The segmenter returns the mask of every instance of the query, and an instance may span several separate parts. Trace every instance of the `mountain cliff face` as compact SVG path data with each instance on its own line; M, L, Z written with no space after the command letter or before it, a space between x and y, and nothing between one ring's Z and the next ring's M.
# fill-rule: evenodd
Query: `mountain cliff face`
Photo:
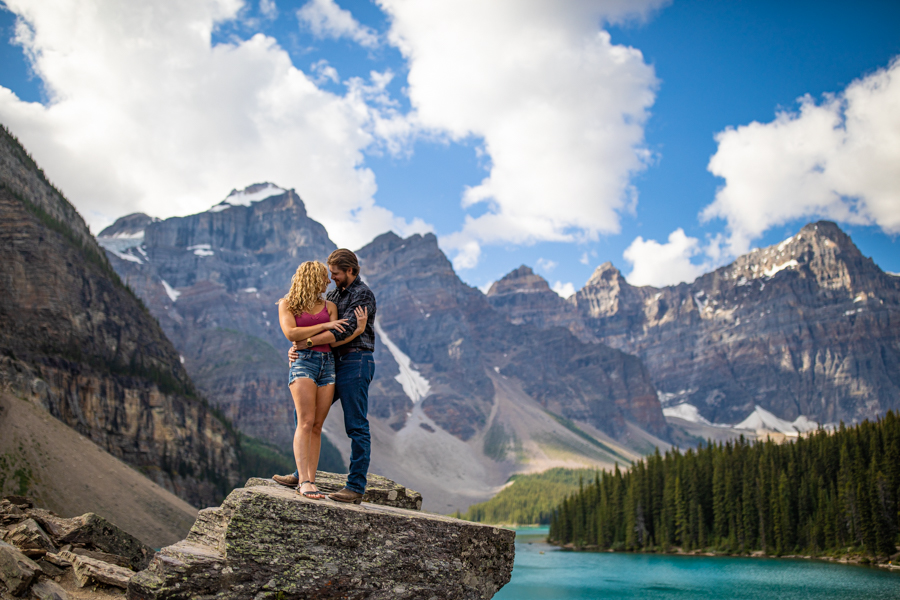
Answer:
M493 283L487 294L490 305L502 314L513 324L535 324L543 328L550 327L563 327L568 329L581 340L587 342L597 342L596 338L585 325L576 307L563 301L558 294L551 289L547 281L538 275L528 266L522 265L499 280Z
M204 505L218 500L238 478L235 435L199 399L172 345L147 310L121 282L75 209L53 188L17 141L4 128L0 133L0 282L0 383L18 396L29 397L111 454L135 466L163 486L192 503Z
M631 286L609 262L599 267L586 285L567 302L560 299L551 310L577 311L582 323L596 339L642 358L666 406L689 404L697 408L701 417L716 423L739 423L760 408L790 422L802 417L818 422L855 421L879 416L900 404L900 278L886 274L867 258L833 222L809 223L796 235L779 244L744 255L731 264L702 276L692 283L660 288ZM510 314L534 323L542 322L540 310L534 313L521 309ZM531 295L523 292L517 298L529 308Z
M658 445L665 447L669 431L647 372L637 358L598 344L584 344L563 328L542 332L532 325L510 325L479 290L467 286L456 275L433 234L403 238L387 232L357 252L362 266L362 276L378 297L376 376L370 391L370 411L373 436L372 469L394 478L403 476L423 494L427 509L448 512L487 498L515 472L545 469L554 466L592 466L610 469L615 462L627 462Z
M158 220L142 214L124 216L98 236L114 268L146 304L181 354L181 359L199 389L243 432L289 450L293 434L293 405L287 386L287 344L278 323L276 302L287 292L290 280L298 265L305 260L324 260L336 248L321 225L308 217L303 202L296 193L264 182L230 194L226 200L207 211L195 215ZM326 457L328 468L340 470L339 457L333 447Z
M627 420L658 436L666 436L666 428L654 390L640 360L605 346L585 344L561 327L537 336L534 326L510 325L477 289L469 287L457 277L433 234L402 239L390 232L379 237L357 253L365 265L368 282L379 298L380 327L404 354L414 358L420 373L429 382L430 393L421 400L424 412L442 428L465 441L486 425L492 411L495 389L488 375L491 371L519 381L524 391L553 414L588 423L614 437L625 434Z

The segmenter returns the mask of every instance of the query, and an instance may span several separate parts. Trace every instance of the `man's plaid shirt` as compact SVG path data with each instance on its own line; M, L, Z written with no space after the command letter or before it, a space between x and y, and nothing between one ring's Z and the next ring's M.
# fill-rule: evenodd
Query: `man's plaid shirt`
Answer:
M374 327L376 308L376 302L375 295L358 275L353 283L344 289L335 288L327 294L327 299L336 305L338 318L347 319L348 324L344 331L331 330L336 340L340 341L351 335L356 328L357 320L354 314L354 309L359 306L366 306L368 310L368 319L365 329L358 337L334 350L345 351L350 348L358 348L365 351L374 352Z

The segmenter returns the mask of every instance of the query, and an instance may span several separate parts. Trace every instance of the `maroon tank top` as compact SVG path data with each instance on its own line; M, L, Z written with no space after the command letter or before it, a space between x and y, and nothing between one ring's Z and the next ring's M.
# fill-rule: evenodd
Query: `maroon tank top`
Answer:
M314 315L305 312L295 316L295 322L298 327L306 327L330 321L330 317L326 305L320 312ZM331 347L327 344L313 346L310 350L322 352L327 352L331 351ZM305 349L305 339L300 342L301 349Z

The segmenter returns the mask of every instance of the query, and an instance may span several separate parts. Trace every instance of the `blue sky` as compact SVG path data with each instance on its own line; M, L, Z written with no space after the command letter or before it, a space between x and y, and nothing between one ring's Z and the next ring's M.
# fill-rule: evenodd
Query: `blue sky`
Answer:
M635 283L661 285L689 279L753 247L776 243L816 218L835 219L884 270L900 273L900 64L900 4L893 2L587 2L544 2L517 0L433 2L313 0L309 2L214 0L181 3L171 11L165 2L63 2L49 8L38 1L8 0L0 14L0 121L13 130L96 231L120 216L137 210L161 217L198 212L218 202L232 189L267 180L297 190L337 243L357 248L382 231L434 232L464 281L482 288L524 262L566 294L582 286L597 265L611 260Z

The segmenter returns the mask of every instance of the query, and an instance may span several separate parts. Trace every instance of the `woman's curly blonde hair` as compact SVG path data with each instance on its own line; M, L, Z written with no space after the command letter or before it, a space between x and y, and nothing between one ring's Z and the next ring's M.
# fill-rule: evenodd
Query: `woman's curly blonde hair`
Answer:
M322 295L321 289L323 280L327 275L327 268L323 263L316 261L307 261L300 264L292 278L290 290L283 298L292 314L297 315L305 312L309 313L321 299Z

